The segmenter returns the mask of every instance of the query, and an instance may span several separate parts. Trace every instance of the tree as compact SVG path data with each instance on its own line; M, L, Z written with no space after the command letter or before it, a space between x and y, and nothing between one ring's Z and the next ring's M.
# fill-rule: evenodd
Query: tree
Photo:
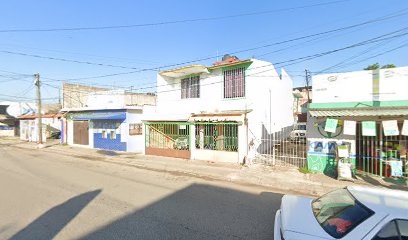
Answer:
M365 68L363 69L366 70L375 70L380 68L380 67L379 63L376 63L372 64L368 66Z
M381 69L379 68L383 69L390 68L394 68L397 66L394 64L387 64L380 67L380 64L379 63L376 63L372 64L368 66L365 68L363 69L366 70L372 70Z
M384 65L380 68L383 69L389 68L393 68L397 67L393 64L388 64Z

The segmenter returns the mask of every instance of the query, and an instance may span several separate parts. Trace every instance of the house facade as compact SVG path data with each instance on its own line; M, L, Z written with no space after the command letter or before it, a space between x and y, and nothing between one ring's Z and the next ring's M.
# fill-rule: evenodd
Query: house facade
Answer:
M292 87L292 81L283 69L281 78L271 63L255 59L240 60L234 57L227 56L220 62L216 63L209 67L201 65L193 65L159 72L157 76L157 106L156 113L145 119L146 135L146 154L204 160L243 163L245 159L268 150L271 146L262 142L265 137L286 128L291 129L293 122L292 106L293 102Z
M385 177L396 177L407 176L408 120L408 95L406 91L408 84L408 66L396 68L317 75L313 77L313 102L309 107L309 116L307 129L308 147L308 166L310 170L322 172L332 176L336 172L337 162L339 155L338 146L346 145L349 152L346 154L353 164L354 170Z
M38 135L38 116L33 114L23 115L18 117L20 124L20 139L26 141L35 142L39 142ZM58 137L61 131L61 120L62 114L56 113L54 114L46 114L42 115L41 119L42 125L42 141L45 142L47 141L47 138Z
M129 102L130 98L128 94L123 90L109 90L105 91L91 92L86 96L86 101L82 107L68 108L64 108L60 111L64 114L64 120L62 124L62 141L67 144L77 146L109 150L124 151L140 153L144 153L144 135L142 121L142 116L149 112L153 112L155 107L149 103L155 103L155 96L139 94L134 97L139 104Z

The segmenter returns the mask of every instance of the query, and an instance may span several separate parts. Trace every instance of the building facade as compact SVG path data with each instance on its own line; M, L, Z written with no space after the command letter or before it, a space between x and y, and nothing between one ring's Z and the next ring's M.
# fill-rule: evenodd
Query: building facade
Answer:
M30 115L23 115L18 117L20 124L20 139L26 141L37 142L39 141L38 136L38 115L28 114ZM42 125L42 141L45 142L47 141L47 138L58 138L61 132L61 120L62 114L57 113L55 114L48 114L42 115L41 119Z
M385 177L407 177L408 119L408 95L406 91L408 84L408 67L397 68L317 75L313 77L313 103L310 104L307 130L308 146L308 166L311 170L325 173L329 175L334 175L337 167L337 160L339 156L338 146L347 144L349 153L347 154L353 165L353 170Z
M293 122L292 103L293 105L292 81L283 69L281 78L271 63L254 59L240 60L234 57L226 57L220 62L216 63L209 67L201 65L193 65L160 72L157 76L157 109L155 114L145 119L146 133L146 154L214 161L224 161L242 163L250 157L269 150L271 146L262 140L273 133L281 131L286 128L291 129Z
M124 151L140 153L144 153L144 134L142 120L142 116L147 113L154 111L155 106L148 103L155 103L155 96L139 94L133 98L129 94L122 90L110 90L106 91L90 92L86 97L86 101L82 107L70 108L63 108L64 120L62 124L62 142L70 145L108 150ZM132 104L129 100L134 101L138 100L139 104Z

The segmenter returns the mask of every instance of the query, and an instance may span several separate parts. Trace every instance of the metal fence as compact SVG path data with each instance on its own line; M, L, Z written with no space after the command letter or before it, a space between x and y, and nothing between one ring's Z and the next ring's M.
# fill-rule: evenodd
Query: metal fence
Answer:
M203 123L198 125L197 123L195 132L196 138L196 148L199 149L217 150L222 151L229 151L238 152L238 127L237 123Z
M254 133L254 129L250 129L250 138L252 135L252 143L250 143L250 150L255 151L254 163L257 163L274 166L284 166L303 167L307 166L307 152L306 137L304 134L300 135L293 135L293 128L292 126L275 131L268 130L268 126L262 125L262 135L259 139Z
M190 132L189 125L181 123L147 123L146 126L146 147L158 148L165 149L190 150Z

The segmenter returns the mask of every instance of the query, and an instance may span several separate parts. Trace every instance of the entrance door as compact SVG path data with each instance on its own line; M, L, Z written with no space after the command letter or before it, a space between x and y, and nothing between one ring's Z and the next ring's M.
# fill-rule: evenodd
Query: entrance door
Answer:
M73 136L74 140L74 144L87 145L89 145L89 125L88 121L74 121L73 124L73 129L74 131Z

